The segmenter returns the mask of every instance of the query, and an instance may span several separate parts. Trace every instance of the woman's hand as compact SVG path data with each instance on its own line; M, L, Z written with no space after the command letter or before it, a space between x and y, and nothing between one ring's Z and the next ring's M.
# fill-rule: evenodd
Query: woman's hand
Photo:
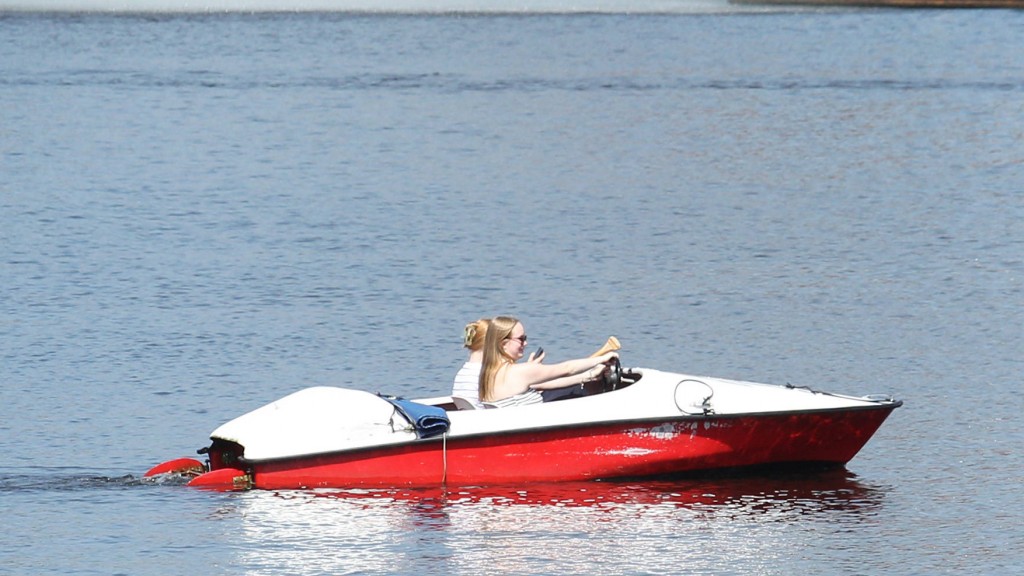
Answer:
M542 363L542 362L546 355L546 353L543 348L539 348L536 352L531 352L528 358L527 362L530 363Z
M609 367L605 364L601 363L588 370L583 374L584 378L583 382L590 382L598 379L602 377L604 373Z
M584 373L584 382L588 382L599 379L609 368L609 364L613 359L617 359L619 357L618 352L613 351L604 354L599 357L600 363L585 372Z

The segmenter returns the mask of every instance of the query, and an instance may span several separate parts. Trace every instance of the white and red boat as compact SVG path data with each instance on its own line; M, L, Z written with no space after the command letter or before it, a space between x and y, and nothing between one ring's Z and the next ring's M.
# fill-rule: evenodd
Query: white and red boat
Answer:
M643 368L622 370L616 361L602 382L591 384L584 396L527 406L478 410L448 396L408 401L352 389L332 387L308 387L228 422L211 433L212 444L199 451L208 461L182 458L153 467L146 476L167 473L195 475L188 485L221 489L296 489L313 488L471 486L581 480L655 478L713 471L784 466L842 467L856 455L900 402L888 396L855 397L790 386L781 386L681 374Z

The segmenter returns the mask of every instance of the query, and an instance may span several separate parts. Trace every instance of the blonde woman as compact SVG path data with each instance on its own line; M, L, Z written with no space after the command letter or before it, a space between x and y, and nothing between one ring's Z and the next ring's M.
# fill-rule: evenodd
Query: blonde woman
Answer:
M616 352L609 352L598 356L566 361L557 364L547 365L537 362L516 363L524 354L528 339L523 324L513 317L499 316L489 321L483 345L482 366L479 376L479 400L500 407L505 407L539 403L544 401L540 391L562 388L581 384L600 377L606 368L605 364L618 356Z
M479 386L479 378L482 366L484 340L487 332L488 319L484 318L467 324L464 329L464 347L469 350L469 357L457 373L454 379L451 396L465 399L476 408L481 409L486 408L480 401L478 390Z

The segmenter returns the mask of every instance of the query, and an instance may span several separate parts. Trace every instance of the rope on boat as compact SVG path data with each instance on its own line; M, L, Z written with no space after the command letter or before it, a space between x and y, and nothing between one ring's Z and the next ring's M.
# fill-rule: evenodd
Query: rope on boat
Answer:
M800 386L788 383L784 386L789 389L799 389L806 390L814 394L835 395L829 393L814 389L808 386L802 385Z
M448 432L444 432L442 439L442 450L443 464L442 481L442 485L446 485L447 465L447 450L446 443Z
M702 399L700 407L704 416L714 415L715 411L711 405L710 401L714 395L714 389L705 382L695 379L684 379L677 382L673 396L674 401L677 408L680 412L691 413L689 410L679 404L679 388L685 383L692 382L702 385L707 388L710 394ZM694 408L698 407L695 403Z

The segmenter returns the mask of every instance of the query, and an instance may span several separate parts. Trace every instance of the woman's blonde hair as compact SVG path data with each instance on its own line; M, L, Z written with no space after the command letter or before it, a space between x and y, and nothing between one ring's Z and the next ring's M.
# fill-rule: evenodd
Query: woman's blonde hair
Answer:
M464 329L464 347L472 351L476 351L481 350L484 344L487 331L488 319L479 319L474 322L467 324Z
M484 337L482 366L479 379L478 393L481 400L488 401L492 396L496 374L503 365L515 361L504 351L503 342L508 338L515 327L519 323L518 319L508 316L498 316L487 322L486 336Z

